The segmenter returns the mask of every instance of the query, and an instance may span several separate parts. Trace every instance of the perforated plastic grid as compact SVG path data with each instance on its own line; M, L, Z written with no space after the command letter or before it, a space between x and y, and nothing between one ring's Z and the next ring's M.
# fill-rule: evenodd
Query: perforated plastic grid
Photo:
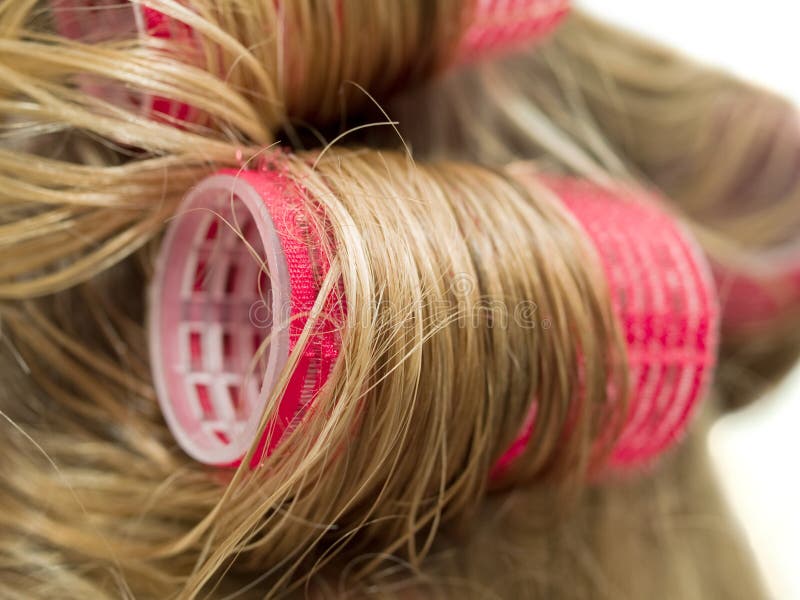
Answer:
M252 357L257 355L269 332L271 325L270 310L263 311L262 322L254 326L250 314L253 306L272 307L270 282L266 272L252 255L234 230L224 225L216 214L209 213L191 244L182 279L180 302L183 320L176 325L184 381L191 406L205 433L216 436L223 445L242 435L244 423L257 408L252 405L258 391L256 387L258 378L246 378ZM238 223L242 238L257 251L264 252L252 218L240 203L235 218L225 220ZM256 372L266 372L265 360L258 360L251 367ZM233 211L218 204L216 211L226 217L233 217Z
M257 439L261 417L290 353L298 343L328 269L328 261L315 222L301 200L300 191L276 172L223 172L202 182L188 195L165 236L151 289L149 328L154 380L164 415L179 444L194 458L213 465L236 464ZM313 328L272 419L262 433L250 465L256 466L302 418L327 379L339 349L338 332L330 317ZM325 303L326 316L341 315L342 306L331 300Z

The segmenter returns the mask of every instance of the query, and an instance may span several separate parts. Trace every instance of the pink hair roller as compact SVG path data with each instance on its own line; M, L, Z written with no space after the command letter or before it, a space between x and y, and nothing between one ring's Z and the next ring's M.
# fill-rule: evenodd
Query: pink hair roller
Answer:
M561 199L586 232L598 253L611 294L613 308L625 338L630 377L629 410L621 432L613 447L609 467L615 471L646 464L672 446L682 437L695 407L709 385L715 364L718 339L719 310L710 270L700 248L674 220L640 192L608 191L587 182L552 178L543 181ZM532 435L536 408L535 402L521 435L499 460L492 475L499 476L521 455Z
M155 385L164 415L179 444L195 459L211 465L237 464L257 438L261 413L305 325L329 265L318 227L322 215L311 215L303 201L304 191L277 170L248 172L224 171L203 181L189 193L165 236L151 289L149 327ZM611 468L633 467L649 461L677 442L710 380L716 356L718 313L713 284L701 251L670 217L648 201L627 193L614 193L577 180L549 179L544 182L563 200L596 248L612 295L612 304L625 336L631 381L631 403L627 420L611 456ZM314 331L250 463L255 467L307 411L326 382L339 351L338 328L327 323ZM530 438L535 417L535 403L521 435L495 466L493 476L499 475L521 454ZM344 299L326 299L325 315L344 315ZM268 337L269 345L250 378L243 376ZM263 269L255 256L266 256Z
M475 13L462 41L460 57L463 62L471 62L485 57L517 50L536 42L553 32L570 11L570 0L477 0Z
M189 26L139 2L127 0L50 0L57 32L63 37L88 43L130 39L149 40L169 40L182 55L193 55L198 46L192 30ZM199 120L199 112L187 104L137 91L133 92L120 84L86 76L79 78L80 86L91 95L145 116L171 122L195 122Z
M714 274L720 293L723 319L722 324L723 331L743 333L768 326L780 318L792 314L800 315L800 252L796 248L788 257L759 257L751 268L743 268L735 269L718 264L713 265Z
M165 236L150 291L149 335L151 359L156 390L164 416L179 445L197 461L218 466L237 464L256 440L262 412L290 355L305 328L329 265L317 216L303 203L304 191L278 171L223 171L202 181L186 197ZM314 327L280 402L254 453L250 466L255 467L304 416L325 382L336 359L340 342L336 323L331 323L330 315L342 315L344 307L331 296L325 302L324 315Z
M145 41L149 38L168 40L191 56L197 49L198 45L192 30L189 26L154 9L130 0L51 0L57 30L65 38L90 42L136 38ZM569 0L476 0L475 11L457 53L459 62L470 62L485 56L512 51L543 37L553 31L569 11ZM118 84L83 79L80 84L88 93L122 107L135 110L141 115L173 122L196 122L201 118L199 111L184 103L140 93L133 93Z

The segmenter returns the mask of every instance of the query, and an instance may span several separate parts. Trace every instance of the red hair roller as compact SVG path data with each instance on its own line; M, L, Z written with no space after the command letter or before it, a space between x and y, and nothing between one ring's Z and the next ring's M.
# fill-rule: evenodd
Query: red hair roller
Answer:
M477 0L476 11L462 41L460 53L461 60L465 62L473 61L488 56L520 49L545 37L554 31L570 11L570 0Z
M213 465L237 464L257 438L260 418L277 380L307 324L329 266L318 215L311 214L303 201L304 191L278 171L222 171L198 184L186 197L164 239L151 288L149 324L151 353L156 391L167 422L181 447L196 460ZM340 347L337 327L330 315L343 315L344 307L331 296L323 308L324 320L315 327L292 374L274 417L261 439L250 464L254 467L306 413L327 379Z
M159 11L131 0L51 0L51 8L58 33L66 38L90 43L114 40L139 39L144 41L150 38L167 40L183 54L190 56L196 52L198 45L191 28L186 24L171 18ZM187 104L137 91L133 92L124 86L99 78L82 75L79 82L83 90L95 97L103 99L115 105L146 116L154 116L170 122L196 122L199 117L198 111Z
M196 54L199 45L190 26L157 10L132 0L50 0L57 31L66 38L92 43L111 40L138 39L145 41L149 38L169 40L185 58ZM474 14L457 51L458 61L465 62L476 60L484 56L510 51L535 41L551 32L569 11L569 0L476 0ZM83 77L79 83L87 93L104 99L116 105L138 112L144 116L171 121L196 122L201 118L197 110L181 102L137 92L133 93L121 85Z
M706 390L712 377L718 342L718 303L709 267L699 247L680 225L640 191L610 191L580 180L548 178L543 181L564 203L587 234L597 251L608 285L615 314L625 338L630 378L629 409L623 428L610 457L610 468L618 470L646 464L672 446L682 437L693 411ZM520 436L497 463L493 474L498 477L522 454L532 434L536 409L535 402Z
M734 268L720 264L713 264L714 275L720 292L723 319L722 324L723 331L729 333L745 333L769 326L787 315L800 315L800 253L796 249L787 257L759 257L750 268L743 267Z
M163 242L151 290L150 341L156 389L165 417L180 445L197 460L214 465L236 464L256 440L260 416L279 376L304 327L328 267L324 234L317 229L323 215L309 215L304 191L278 171L222 172L202 182L187 195ZM580 181L551 179L546 182L566 204L597 250L612 297L614 310L626 339L631 378L631 408L612 457L613 467L636 466L657 456L680 438L713 370L717 339L717 308L713 285L701 252L676 222L651 203L633 196L609 192ZM331 372L340 345L339 329L327 322L311 338L252 461L254 465L279 442L282 435L306 413ZM495 475L509 465L521 452L530 437L531 423L497 465ZM324 312L343 319L345 300L328 298ZM268 336L269 345L250 378L243 375ZM266 256L263 269L255 257Z

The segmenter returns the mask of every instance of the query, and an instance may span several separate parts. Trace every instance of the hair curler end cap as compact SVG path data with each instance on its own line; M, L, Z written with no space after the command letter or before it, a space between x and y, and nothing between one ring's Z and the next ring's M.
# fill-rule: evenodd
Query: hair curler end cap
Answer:
M149 323L150 352L156 390L165 419L179 444L190 456L206 464L223 465L235 463L245 454L257 435L261 414L289 355L288 310L291 306L291 287L284 247L271 214L261 194L272 193L279 197L284 191L275 177L261 176L262 189L258 191L244 178L220 173L201 182L185 198L163 241L150 290Z

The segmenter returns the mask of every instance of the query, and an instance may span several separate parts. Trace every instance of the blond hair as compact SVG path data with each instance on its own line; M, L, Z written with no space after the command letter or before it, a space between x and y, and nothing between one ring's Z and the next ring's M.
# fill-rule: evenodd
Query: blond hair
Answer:
M329 217L338 255L330 280L340 277L349 306L343 358L314 412L257 472L210 470L190 460L178 450L157 409L146 352L141 291L148 283L160 233L187 189L217 167L251 167L281 129L299 146L295 118L326 122L364 96L342 83L351 78L379 96L428 76L446 62L461 23L456 2L341 2L368 36L341 36L331 25L331 2L281 3L298 52L289 78L277 51L274 2L198 2L195 14L170 0L151 1L201 32L203 63L183 64L166 48L127 43L80 44L50 34L35 1L0 5L0 118L11 142L0 151L0 322L8 336L0 369L4 456L0 469L0 591L9 598L198 597L356 596L413 597L760 597L760 585L706 468L701 441L712 406L680 451L633 481L612 480L586 487L594 439L625 410L624 397L609 405L607 382L626 380L626 367L603 279L585 237L556 201L499 167L522 157L605 182L641 174L636 164L662 164L644 136L623 150L614 132L615 117L585 104L627 108L589 76L586 91L573 79L584 72L563 57L579 56L615 67L626 54L645 63L661 51L609 35L580 16L542 53L472 70L406 100L416 113L398 125L417 155L437 157L424 165L395 152L328 150L289 157L285 166ZM75 87L75 76L88 73L194 105L207 116L202 123L176 125L114 106ZM458 322L484 296L509 301L534 298L543 314L557 315L546 337L515 328L459 327ZM518 465L487 500L489 468L514 437L535 395L541 406L532 442ZM693 115L702 103L663 98L661 116ZM675 72L695 73L695 66L670 55ZM476 286L464 290L453 286L457 274L468 274ZM593 48L580 45L587 31L604 43ZM494 169L452 160L457 155L493 165ZM508 81L529 68L534 83ZM576 394L583 399L577 421L570 420ZM666 152L671 128L656 127ZM334 41L331 54L304 51ZM265 424L278 399L273 397L261 420ZM660 74L645 83L657 92Z

